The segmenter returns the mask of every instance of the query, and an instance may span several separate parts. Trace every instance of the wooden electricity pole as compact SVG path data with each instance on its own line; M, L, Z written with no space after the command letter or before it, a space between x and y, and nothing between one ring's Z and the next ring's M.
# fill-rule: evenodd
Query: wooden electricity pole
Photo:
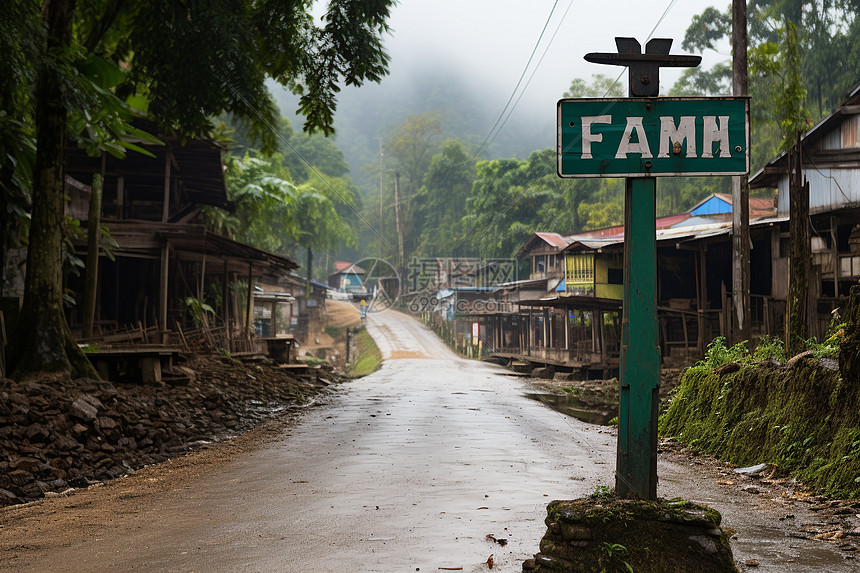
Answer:
M732 342L749 341L751 336L750 258L749 205L749 182L746 175L732 177L733 250L732 265L732 302L735 328L730 331ZM733 96L748 96L747 31L747 9L746 0L732 0Z
M401 227L400 212L399 189L399 173L395 173L394 191L395 203L395 213L396 231L398 239L398 249L397 268L399 268L403 265L404 257L404 241Z

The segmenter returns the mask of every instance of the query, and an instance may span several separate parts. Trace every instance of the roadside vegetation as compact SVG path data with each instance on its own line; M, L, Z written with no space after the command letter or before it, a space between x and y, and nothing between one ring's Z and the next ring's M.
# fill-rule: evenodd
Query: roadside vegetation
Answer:
M355 335L355 358L347 371L348 376L355 378L365 376L374 372L382 365L382 354L371 336L365 328L361 328Z
M659 425L660 435L671 436L693 448L739 466L767 463L775 465L780 475L791 475L821 494L842 498L859 498L860 494L860 381L856 374L860 359L854 349L858 328L856 317L860 288L853 287L850 307L855 318L847 323L834 324L824 342L808 341L808 350L788 360L781 340L766 336L752 353L742 344L727 346L721 337L709 344L707 356L686 371Z

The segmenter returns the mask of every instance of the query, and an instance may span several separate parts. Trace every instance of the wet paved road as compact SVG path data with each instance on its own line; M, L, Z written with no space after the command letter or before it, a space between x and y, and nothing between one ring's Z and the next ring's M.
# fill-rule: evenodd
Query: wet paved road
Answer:
M389 311L370 315L368 327L387 359L379 372L344 386L323 407L311 409L279 440L211 475L202 476L189 487L155 498L135 515L121 516L84 543L52 552L50 559L20 564L27 571L325 572L422 571L461 567L463 571L487 571L486 560L493 553L496 571L520 571L522 561L535 553L544 530L545 505L551 500L587 496L599 484L612 484L615 442L612 432L556 413L522 396L531 388L499 368L457 358L428 331L408 317ZM791 549L779 530L757 537L754 532L777 520L777 513L749 513L747 499L722 495L713 481L677 464L661 463L660 494L707 501L736 520L725 524L741 531L736 557L762 559L761 571L851 571L851 567L832 551L819 558L821 543L798 540ZM488 534L509 540L504 547L486 540Z

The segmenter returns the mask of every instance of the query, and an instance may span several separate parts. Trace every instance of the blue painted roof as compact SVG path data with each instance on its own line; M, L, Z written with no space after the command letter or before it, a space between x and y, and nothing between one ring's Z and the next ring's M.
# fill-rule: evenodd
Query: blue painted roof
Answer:
M698 205L688 212L693 216L712 215L728 213L732 213L732 204L715 194Z

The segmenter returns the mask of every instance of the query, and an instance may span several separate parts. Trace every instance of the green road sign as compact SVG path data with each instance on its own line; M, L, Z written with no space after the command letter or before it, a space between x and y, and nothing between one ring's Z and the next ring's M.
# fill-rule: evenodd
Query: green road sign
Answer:
M627 177L741 175L749 173L749 98L631 98L609 99L563 99L558 102L558 174L562 177Z

